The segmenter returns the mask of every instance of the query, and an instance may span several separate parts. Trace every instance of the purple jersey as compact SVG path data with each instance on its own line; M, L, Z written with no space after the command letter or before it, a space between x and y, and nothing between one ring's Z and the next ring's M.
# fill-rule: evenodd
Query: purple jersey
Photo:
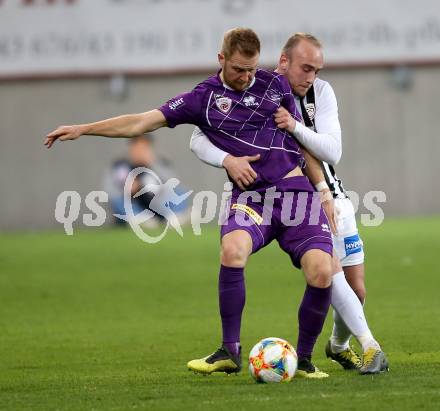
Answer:
M251 164L258 176L254 184L263 183L274 183L283 178L286 174L297 166L303 166L304 160L296 140L287 132L278 128L274 120L274 115L277 109L281 106L285 107L298 121L303 121L295 105L294 98L287 80L280 74L263 70L257 70L254 81L249 88L243 91L237 91L230 88L223 83L218 74L209 78L195 87L192 91L178 95L159 108L166 118L169 127L174 127L179 124L189 123L199 126L215 146L235 156L255 155L260 154L260 160Z

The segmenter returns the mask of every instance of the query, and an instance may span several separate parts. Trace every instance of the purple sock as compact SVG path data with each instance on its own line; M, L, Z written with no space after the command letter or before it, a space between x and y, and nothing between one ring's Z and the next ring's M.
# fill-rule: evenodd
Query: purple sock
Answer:
M327 313L329 309L331 293L331 286L326 288L319 288L307 285L298 313L299 327L299 331L297 347L297 353L299 358L303 358L306 357L311 358L312 352L317 339L323 327Z
M219 276L219 302L223 333L223 343L231 353L238 355L240 338L241 318L243 309L245 304L245 297L244 268L234 268L221 265Z

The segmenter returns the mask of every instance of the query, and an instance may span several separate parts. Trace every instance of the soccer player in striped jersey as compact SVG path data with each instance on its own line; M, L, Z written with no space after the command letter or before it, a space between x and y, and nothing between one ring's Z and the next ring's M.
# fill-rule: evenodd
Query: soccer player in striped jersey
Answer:
M327 218L308 179L303 173L304 159L297 141L286 131L276 125L274 115L280 107L284 107L298 120L302 120L286 77L280 74L257 69L260 51L260 41L251 29L232 29L225 34L221 51L218 56L221 69L218 74L209 78L190 91L173 98L158 109L138 114L125 115L89 124L60 127L47 135L45 144L49 149L56 140L75 140L84 135L97 135L107 137L133 137L165 126L172 127L186 123L197 125L218 147L239 157L247 153L262 159L254 168L258 175L253 184L254 193L260 200L249 199L246 205L240 202L241 190L236 185L233 190L231 211L221 228L222 242L221 264L219 276L219 298L223 335L222 346L212 354L188 363L188 368L201 373L224 372L238 372L241 368L241 351L240 340L241 318L245 302L244 268L250 255L276 239L297 268L301 267L305 275L307 285L299 311L299 328L297 350L299 358L297 375L309 378L324 378L329 376L315 368L311 361L313 348L322 328L330 303L333 244ZM261 208L265 202L266 192L272 189L286 198L285 193L297 193L291 200L288 218L297 225L285 225L282 213L283 199L274 198L273 211L270 215L263 215Z
M334 249L338 258L333 259L333 278L332 303L334 310L334 322L333 331L326 347L326 356L340 363L345 369L359 369L361 374L377 373L388 369L387 359L380 346L373 336L367 324L361 303L365 302L364 267L364 256L363 245L358 233L353 206L345 191L341 181L337 176L333 167L339 160L342 154L341 134L336 97L330 84L318 78L317 74L323 68L323 56L321 43L311 34L297 33L290 37L283 48L276 71L286 76L294 93L296 106L302 113L304 124L292 118L288 112L281 108L275 116L278 126L289 130L293 135L309 152L322 161L322 173L314 178L320 181L316 185L316 189L325 193L330 191L335 201L335 206L338 212L337 232L333 235ZM235 157L213 145L200 130L196 128L191 139L191 148L202 161L217 167L224 167L230 176L243 190L252 186L257 175L254 170L259 160L251 156ZM349 345L350 334L355 335L363 350L362 361ZM347 280L352 289L347 286ZM330 206L328 202L322 204Z

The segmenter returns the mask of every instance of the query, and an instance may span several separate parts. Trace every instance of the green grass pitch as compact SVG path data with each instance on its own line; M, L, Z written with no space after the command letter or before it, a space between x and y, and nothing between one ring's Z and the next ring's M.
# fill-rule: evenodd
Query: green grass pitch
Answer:
M367 297L366 312L371 327L389 357L391 371L386 375L362 376L344 371L326 359L323 350L331 329L331 314L315 349L314 358L317 366L329 373L331 378L318 381L295 380L287 384L261 385L253 382L246 369L238 376L214 375L205 377L188 372L185 366L188 360L207 354L219 346L220 336L217 299L218 243L218 227L205 227L199 237L187 231L183 240L176 233L169 233L162 242L152 245L142 243L130 230L106 229L79 231L72 237L59 233L0 234L0 410L7 410L285 410L388 410L440 409L440 271L439 267L440 239L440 217L402 220L386 220L381 227L361 229L367 252ZM296 345L297 326L296 313L304 287L302 274L291 267L289 259L275 243L251 258L246 272L247 298L242 331L242 342L245 354L262 337L274 336L284 338Z

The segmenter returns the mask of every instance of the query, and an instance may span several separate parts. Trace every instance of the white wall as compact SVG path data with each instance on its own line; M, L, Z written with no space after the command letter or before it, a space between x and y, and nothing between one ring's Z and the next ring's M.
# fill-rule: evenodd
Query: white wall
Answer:
M123 102L111 97L106 79L92 79L0 82L0 229L20 229L57 226L54 216L55 202L59 193L65 190L76 190L84 196L91 190L100 189L104 170L112 160L121 156L125 150L124 140L110 141L93 137L83 137L81 141L58 144L48 151L42 145L44 135L58 125L86 122L128 112L138 112L156 107L162 102L182 91L189 89L207 75L135 78L128 80L129 94ZM361 195L370 190L386 191L387 202L383 207L386 215L432 214L440 211L440 194L438 188L440 141L437 129L437 122L440 115L437 100L440 93L440 70L438 66L414 68L411 87L405 90L395 88L391 69L353 69L324 71L322 77L331 82L338 97L343 134L344 157L336 169L348 189L358 191ZM213 188L220 193L225 179L222 171L211 168L197 161L188 148L191 126L180 126L173 130L157 131L157 150L173 162L178 177L190 188L196 190Z
M289 0L90 0L57 1L35 0L26 6L22 0L2 0L0 4L0 77L67 73L127 71L148 72L185 70L203 67L212 69L215 62L213 58L218 50L222 35L228 29L238 26L252 27L260 36L263 44L261 58L262 64L273 65L277 60L282 43L295 31L305 31L313 33L325 43L327 64L363 63L432 60L440 62L440 8L437 0L370 0L366 2L343 0L316 0L312 2L300 2Z

